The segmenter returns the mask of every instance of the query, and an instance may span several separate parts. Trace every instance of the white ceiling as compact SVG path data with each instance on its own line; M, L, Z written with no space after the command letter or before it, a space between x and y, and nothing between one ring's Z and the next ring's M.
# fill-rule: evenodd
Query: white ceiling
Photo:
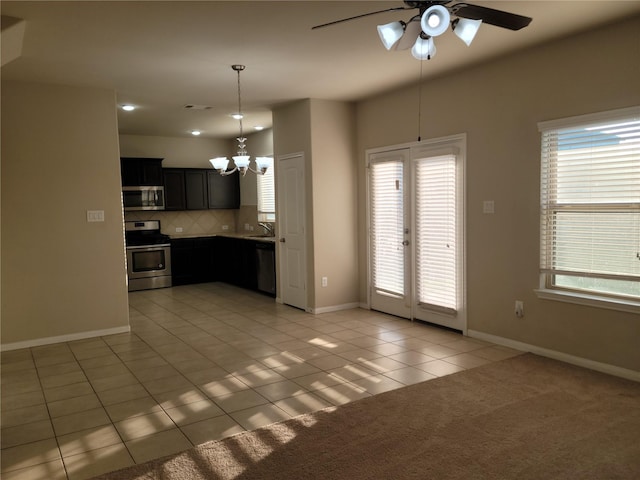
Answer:
M131 103L140 107L132 113L118 112L120 133L142 135L187 136L192 129L202 129L204 137L231 138L238 133L238 122L229 116L237 109L237 78L231 64L244 64L247 68L241 75L245 131L250 132L254 125L271 126L271 108L276 105L305 98L353 101L416 82L422 66L424 79L470 66L486 60L640 12L640 1L478 1L473 3L532 17L530 26L516 32L484 24L471 46L467 47L450 31L436 38L437 56L421 64L407 51L385 51L379 40L375 25L396 20L409 20L417 11L383 13L312 31L311 26L385 8L403 6L402 1L204 1L138 2L126 1L40 2L3 0L0 5L2 15L25 19L26 25L22 56L2 67L2 79L107 88L115 90L119 104ZM210 105L210 110L196 111L183 109L185 104Z

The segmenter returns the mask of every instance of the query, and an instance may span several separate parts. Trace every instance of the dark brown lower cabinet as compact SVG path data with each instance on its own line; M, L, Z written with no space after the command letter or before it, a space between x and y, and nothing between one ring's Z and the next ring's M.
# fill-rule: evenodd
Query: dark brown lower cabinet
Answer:
M172 279L173 286L215 281L218 280L216 267L214 259L216 237L198 237L200 238L176 239L171 239Z
M203 237L171 240L172 272L173 285L182 285L215 281L220 281L244 288L270 294L275 296L275 289L266 291L258 282L260 270L258 247L265 247L260 242L250 239L216 236L218 237ZM273 275L273 281L275 286L275 269Z

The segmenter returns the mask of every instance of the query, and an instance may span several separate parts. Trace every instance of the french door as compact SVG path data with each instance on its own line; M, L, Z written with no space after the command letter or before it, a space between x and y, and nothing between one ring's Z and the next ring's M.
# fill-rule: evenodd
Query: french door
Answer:
M423 320L466 332L464 261L464 164L465 136L459 135L398 148L380 149L368 152L369 224L369 268L371 308L405 318Z

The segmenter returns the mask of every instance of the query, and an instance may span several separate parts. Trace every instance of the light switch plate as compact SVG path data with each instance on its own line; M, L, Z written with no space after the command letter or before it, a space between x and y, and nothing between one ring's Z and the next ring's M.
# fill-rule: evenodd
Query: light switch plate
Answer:
M104 211L102 210L87 210L86 214L87 222L104 222Z
M495 212L495 204L493 200L487 200L483 201L483 213L486 214L494 214Z

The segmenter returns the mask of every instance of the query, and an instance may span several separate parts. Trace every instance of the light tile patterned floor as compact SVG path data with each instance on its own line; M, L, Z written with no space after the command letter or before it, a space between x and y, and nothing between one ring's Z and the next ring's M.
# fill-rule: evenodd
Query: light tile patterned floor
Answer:
M514 356L520 352L464 337L449 331L361 309L314 315L276 303L271 298L219 283L215 283L130 293L131 333L12 351L2 353L1 456L2 478L6 480L85 479L99 474L181 451L195 445L328 407Z

